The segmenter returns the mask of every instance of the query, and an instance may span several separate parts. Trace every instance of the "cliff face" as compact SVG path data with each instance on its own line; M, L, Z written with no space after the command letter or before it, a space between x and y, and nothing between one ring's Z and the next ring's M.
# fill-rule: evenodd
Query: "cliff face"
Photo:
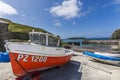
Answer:
M4 41L7 40L12 40L10 39L14 40L12 39L21 40L28 40L29 38L29 37L28 33L32 31L33 29L38 32L45 32L50 33L42 29L33 27L31 26L29 26L21 24L15 23L7 19L0 18L0 52L4 52L5 51L4 44L5 44Z
M4 44L4 40L7 40L8 38L8 26L9 24L5 22L1 21L0 22L0 53L1 51L4 52L5 51Z
M112 34L111 39L116 39L120 40L120 29L117 30Z

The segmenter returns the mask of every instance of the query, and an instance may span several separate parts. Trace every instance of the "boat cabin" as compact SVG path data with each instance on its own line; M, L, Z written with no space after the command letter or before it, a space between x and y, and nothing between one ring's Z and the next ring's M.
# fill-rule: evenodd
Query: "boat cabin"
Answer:
M58 47L60 43L60 38L58 36L46 33L38 32L30 32L29 34L30 42L37 44L39 44L45 46Z

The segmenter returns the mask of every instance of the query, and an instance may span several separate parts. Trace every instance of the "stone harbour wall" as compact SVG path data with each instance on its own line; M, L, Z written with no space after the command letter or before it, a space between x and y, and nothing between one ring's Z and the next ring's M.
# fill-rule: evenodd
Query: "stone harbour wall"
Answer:
M3 22L0 21L0 52L4 52L5 51L4 44L5 44L4 40L8 40L8 25L10 24Z
M88 40L88 43L90 44L94 44L107 45L118 45L119 44L119 40Z

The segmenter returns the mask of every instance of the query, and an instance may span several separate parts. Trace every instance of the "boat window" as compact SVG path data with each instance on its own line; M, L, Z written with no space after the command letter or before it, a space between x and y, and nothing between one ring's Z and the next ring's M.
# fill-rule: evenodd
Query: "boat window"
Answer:
M57 46L58 44L58 39L56 38L54 38L54 46Z
M32 42L38 44L40 43L39 36L39 34L32 34Z
M49 36L48 39L48 45L51 46L57 46L58 40L58 39L51 36Z
M42 34L40 36L40 44L42 45L46 45L46 35Z

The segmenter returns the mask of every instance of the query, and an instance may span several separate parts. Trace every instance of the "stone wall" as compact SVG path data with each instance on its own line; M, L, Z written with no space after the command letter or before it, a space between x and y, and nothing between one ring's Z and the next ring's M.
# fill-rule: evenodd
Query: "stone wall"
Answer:
M105 46L115 50L120 49L120 41L118 40L90 40L89 39L88 44L94 44L100 46L104 46L105 48Z
M88 44L92 44L105 45L118 45L119 44L119 40L88 40Z
M10 32L8 29L9 24L6 22L0 20L0 52L2 52L6 51L4 46L5 42L5 40L14 40L12 41L18 40L16 41L21 40L28 40L29 38L29 37L28 33L14 32Z
M27 33L13 32L9 32L9 36L8 34L9 38L9 39L20 40L29 40L29 34Z
M4 40L8 40L8 26L9 24L5 22L1 21L0 22L0 52L4 52L5 51L4 44L5 44Z

